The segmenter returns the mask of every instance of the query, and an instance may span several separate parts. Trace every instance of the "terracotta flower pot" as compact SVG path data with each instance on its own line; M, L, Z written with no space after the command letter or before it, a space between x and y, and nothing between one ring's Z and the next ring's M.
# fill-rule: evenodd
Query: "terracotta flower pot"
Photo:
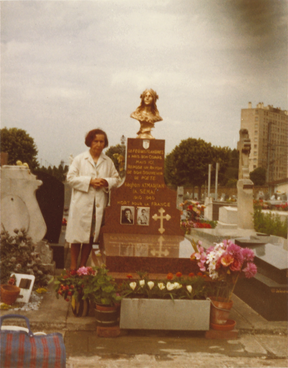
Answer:
M111 306L100 305L96 304L95 307L95 314L97 325L97 326L104 327L110 327L114 326L119 325L120 317L120 309L119 305Z
M226 323L224 324L213 324L212 321L210 325L212 329L222 331L228 331L233 330L236 324L236 321L234 320L228 319Z
M16 286L12 285L4 284L5 285L1 285L1 301L6 304L9 305L10 305L14 304L16 300L20 293L20 288Z
M230 311L233 305L233 301L231 300L227 302L224 298L217 297L210 297L211 305L210 316L210 320L211 324L216 325L222 325L226 324L229 318Z

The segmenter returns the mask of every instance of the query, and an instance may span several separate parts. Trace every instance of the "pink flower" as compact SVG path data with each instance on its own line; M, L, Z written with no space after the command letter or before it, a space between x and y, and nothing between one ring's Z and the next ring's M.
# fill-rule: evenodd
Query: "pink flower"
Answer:
M84 275L88 275L88 270L87 268L83 266L84 267L79 268L77 271L77 273L79 276Z
M253 250L248 248L244 248L242 251L242 254L244 258L244 261L251 262L253 262L254 258L254 254Z
M231 265L230 267L231 271L240 271L244 261L244 258L242 252L242 248L240 247L228 240L228 244L227 251L234 257L234 261Z
M244 273L246 278L251 278L255 276L257 272L257 267L254 263L250 262L248 262L246 267L243 270Z

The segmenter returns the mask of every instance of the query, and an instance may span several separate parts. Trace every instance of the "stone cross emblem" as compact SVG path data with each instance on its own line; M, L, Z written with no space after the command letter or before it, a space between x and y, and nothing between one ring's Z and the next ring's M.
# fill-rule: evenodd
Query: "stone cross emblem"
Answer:
M154 250L156 249L151 250L151 254L155 257L157 254L160 258L163 255L167 257L169 254L168 248L167 250L166 248L163 252L162 248L164 239L161 235L158 239L159 245L159 250Z
M163 221L164 219L168 221L172 218L171 217L169 214L166 214L164 217L163 215L165 211L163 208L159 209L158 212L160 212L160 216L159 216L156 214L155 213L152 217L156 222L159 218L160 220L160 228L158 230L162 235L165 231L165 230L163 226Z

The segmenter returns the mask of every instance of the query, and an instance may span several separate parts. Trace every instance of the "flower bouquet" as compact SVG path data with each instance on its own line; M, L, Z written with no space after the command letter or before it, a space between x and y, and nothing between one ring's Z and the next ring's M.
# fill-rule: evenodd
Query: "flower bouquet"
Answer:
M254 259L254 251L248 248L242 248L236 245L231 240L224 240L222 243L216 244L205 251L200 242L199 241L196 247L198 252L192 253L191 260L197 260L199 268L203 272L207 272L211 280L211 293L209 298L211 302L211 327L218 330L221 329L229 330L233 329L236 321L228 320L230 311L233 305L232 296L239 277L253 278L257 272L257 266L253 263Z
M196 259L199 267L202 272L207 272L210 278L214 281L212 285L216 299L220 298L226 301L230 301L239 277L253 278L257 272L257 266L253 263L254 259L254 254L253 250L235 245L231 240L224 240L222 243L216 244L205 251L200 242L197 245L197 251L191 255L191 260Z
M93 279L96 274L96 270L91 267L80 267L77 271L73 270L65 270L58 276L54 282L54 288L56 293L56 297L62 296L68 303L71 300L72 296L79 302L86 297L88 296L84 294L84 289Z
M199 202L190 200L185 201L178 206L181 208L181 212L180 227L184 230L186 234L190 234L192 228L215 228L217 222L213 221L209 221L204 219L204 212L205 206L200 204Z

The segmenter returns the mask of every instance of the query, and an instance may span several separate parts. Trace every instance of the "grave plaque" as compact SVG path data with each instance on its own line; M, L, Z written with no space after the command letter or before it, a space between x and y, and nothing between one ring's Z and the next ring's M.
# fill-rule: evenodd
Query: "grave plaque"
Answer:
M164 180L164 166L165 144L165 140L156 140L128 139L127 145L127 166L125 182L116 191L112 193L110 206L105 209L105 225L102 229L102 234L107 233L117 233L167 235L184 235L179 225L180 219L180 211L176 208L177 192L166 187Z

